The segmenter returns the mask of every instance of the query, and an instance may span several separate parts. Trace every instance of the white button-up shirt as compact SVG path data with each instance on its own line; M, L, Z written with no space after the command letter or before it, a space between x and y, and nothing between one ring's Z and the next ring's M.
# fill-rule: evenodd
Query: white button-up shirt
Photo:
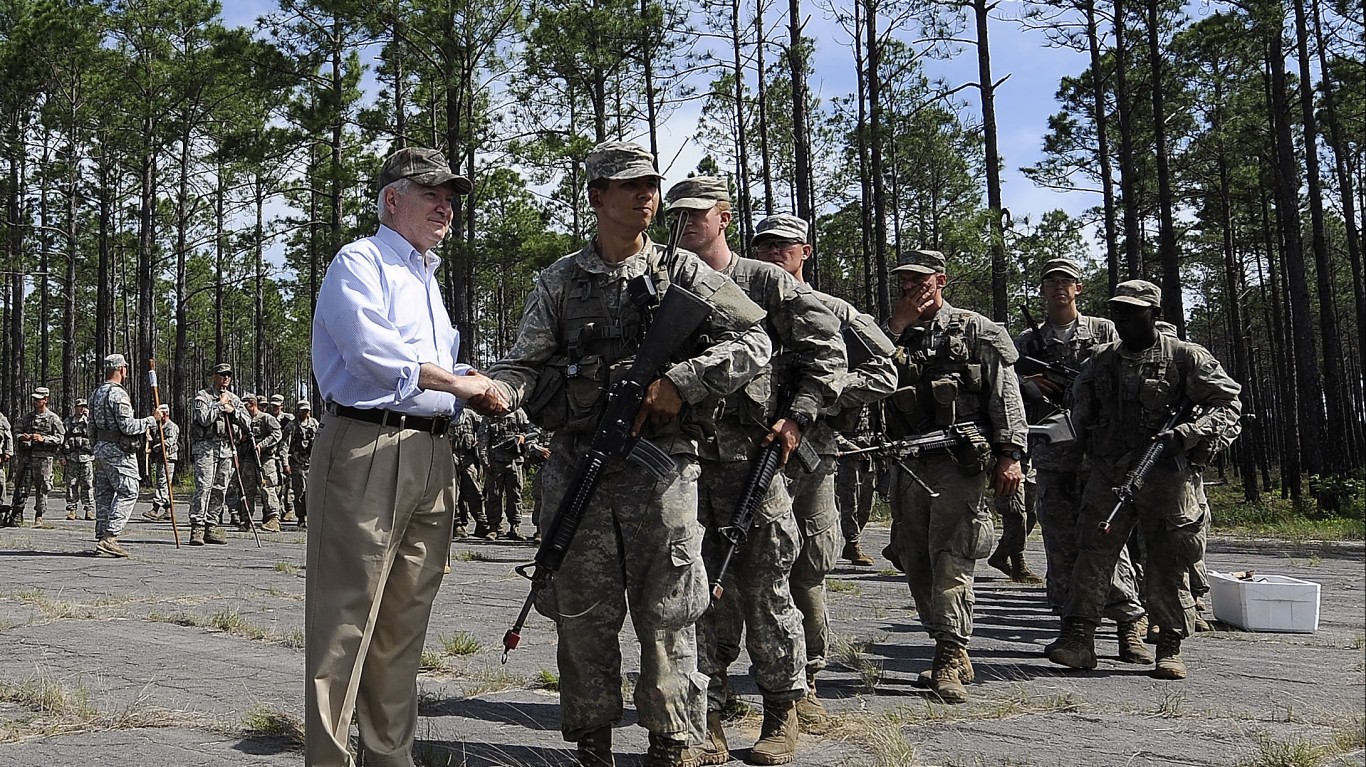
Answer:
M462 404L450 393L418 389L420 365L429 362L460 375L470 366L456 363L460 338L442 301L435 274L441 259L433 253L420 253L394 230L382 225L377 234L345 245L332 260L319 291L312 332L312 365L323 399L337 404L361 408L381 408L412 415L458 414Z

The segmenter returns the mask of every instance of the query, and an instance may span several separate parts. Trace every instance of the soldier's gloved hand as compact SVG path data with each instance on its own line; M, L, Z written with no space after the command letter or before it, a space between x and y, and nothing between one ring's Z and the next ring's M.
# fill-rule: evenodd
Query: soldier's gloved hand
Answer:
M1174 456L1182 454L1185 450L1184 440L1178 432L1174 429L1169 429L1158 432L1153 438L1153 441L1162 443L1164 456Z
M661 425L669 423L676 419L683 405L682 396L674 383L665 376L651 383L647 390L632 430L633 435L638 436L646 421L656 425Z

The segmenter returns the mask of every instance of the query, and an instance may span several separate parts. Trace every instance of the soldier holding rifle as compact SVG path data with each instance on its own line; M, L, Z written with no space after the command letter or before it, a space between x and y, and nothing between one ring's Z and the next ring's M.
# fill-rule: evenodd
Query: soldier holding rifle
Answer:
M555 579L537 587L536 609L557 623L563 736L576 743L579 762L590 767L614 764L610 735L622 715L620 630L629 609L642 654L635 703L640 724L649 731L648 766L671 767L693 763L688 743L701 739L705 692L696 684L697 662L694 625L708 604L698 512L698 449L704 436L697 415L753 377L768 362L772 347L760 323L764 313L733 284L690 253L659 247L645 233L659 209L661 177L648 150L630 142L606 142L595 147L585 160L589 202L597 217L597 232L588 244L542 271L528 300L513 350L488 370L516 407L523 406L534 423L555 434L543 476L546 510L557 510L547 524L541 553L555 546L568 513L584 511L566 491L587 488L593 497ZM644 357L647 326L670 336L668 324L650 318L667 307L677 287L711 304L697 339L672 340L662 376L642 383L627 375L638 352ZM591 446L610 447L602 429L630 431L654 445L646 453L665 461L659 478L618 457L589 457ZM626 378L646 388L633 423L601 423L617 402L605 392ZM576 475L576 467L598 471L593 484Z
M153 417L134 417L131 399L123 384L129 367L123 354L111 354L104 358L106 381L90 397L92 424L94 428L94 458L97 556L128 558L128 552L116 540L129 519L138 495L140 472L136 456L145 442L147 431L155 425Z
M228 484L232 479L234 450L229 437L229 429L240 435L251 427L241 399L230 388L233 376L231 364L219 363L214 367L211 386L196 393L190 427L191 455L194 466L195 491L192 497L189 516L191 525L189 545L226 544L228 539L222 528Z
M942 293L948 281L944 254L930 249L901 252L891 275L900 281L901 295L885 328L895 340L899 388L884 404L889 438L899 439L940 429L962 437L948 450L930 450L895 462L890 496L893 524L891 547L904 571L922 623L936 644L933 666L926 679L943 701L963 703L974 674L966 649L973 627L973 577L976 561L987 556L994 541L990 509L981 501L989 488L998 499L1015 495L1022 480L1020 464L1026 442L1027 425L1014 370L1016 350L1003 330L984 316L949 305Z
M1107 607L1116 560L1135 526L1146 545L1145 594L1151 620L1160 627L1154 676L1161 679L1182 679L1188 673L1180 656L1181 640L1193 633L1196 613L1187 583L1188 571L1203 552L1202 512L1195 497L1192 465L1236 423L1240 413L1239 387L1205 348L1158 332L1156 322L1161 316L1161 290L1149 281L1137 280L1120 283L1109 301L1119 340L1099 348L1073 386L1073 419L1078 438L1067 455L1075 465L1084 455L1091 470L1082 494L1075 531L1078 550L1060 638L1049 653L1050 661L1081 670L1097 666L1093 634ZM1192 404L1203 406L1198 418L1184 417ZM1145 464L1146 478L1134 467Z

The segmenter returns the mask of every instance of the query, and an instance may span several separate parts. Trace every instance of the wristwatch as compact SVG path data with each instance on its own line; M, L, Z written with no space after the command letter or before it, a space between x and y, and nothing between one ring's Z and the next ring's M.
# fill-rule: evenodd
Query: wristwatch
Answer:
M1024 453L1020 449L1012 447L1008 447L1006 448L998 449L993 453L998 457L1005 457L1017 461L1021 461L1025 457Z
M797 424L800 430L805 431L809 429L813 422L812 418L800 412L790 412L784 417Z

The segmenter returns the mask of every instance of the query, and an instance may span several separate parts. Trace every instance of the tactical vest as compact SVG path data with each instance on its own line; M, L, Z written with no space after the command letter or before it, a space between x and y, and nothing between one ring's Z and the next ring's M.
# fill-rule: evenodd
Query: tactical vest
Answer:
M893 357L897 367L899 388L888 400L886 428L890 436L895 439L959 423L979 423L985 435L991 433L984 393L987 389L983 369L976 352L978 341L977 330L970 313L952 310L942 330L935 321L924 327L908 327L898 341Z
M228 414L218 413L209 426L202 425L196 415L190 418L189 430L192 444L206 442L217 445L228 442L227 422ZM213 407L217 410L218 392L206 389L199 392L193 405L197 412L199 405L198 401L199 396L207 394L214 403Z
M125 434L120 427L119 399L130 402L127 393L121 385L111 382L106 382L92 395L90 403L91 419L95 428L95 438L97 442L114 444L125 454L131 455L142 449L145 437L141 432L135 435ZM117 400L114 395L116 391L123 395Z
M67 431L63 446L64 451L69 455L93 455L92 429L89 415L81 417L73 417L66 423Z
M311 449L317 433L319 422L311 417L305 420L297 420L294 427L295 433L291 435L290 446L290 459L291 465L303 468L308 468L311 454Z
M1091 384L1097 416L1090 427L1089 452L1104 458L1116 459L1150 443L1152 436L1159 431L1184 393L1184 371L1190 369L1192 361L1188 347L1176 339L1160 334L1158 344L1147 352L1136 367L1125 361L1117 341L1101 349L1091 360L1092 379Z

